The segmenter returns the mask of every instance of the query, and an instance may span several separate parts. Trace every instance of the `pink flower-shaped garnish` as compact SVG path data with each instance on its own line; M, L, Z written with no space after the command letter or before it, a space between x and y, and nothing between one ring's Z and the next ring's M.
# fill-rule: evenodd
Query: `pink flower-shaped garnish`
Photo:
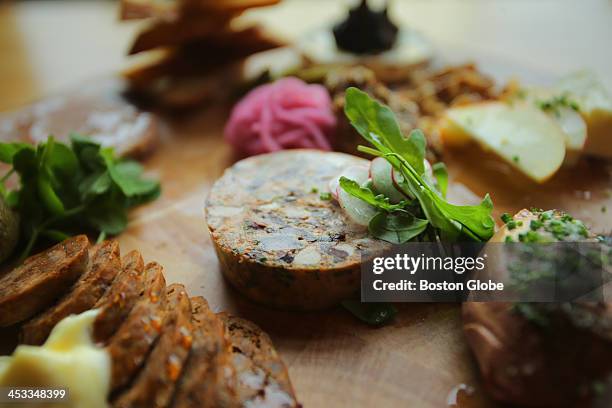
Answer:
M310 85L296 78L288 77L269 84L262 85L252 90L234 107L225 129L225 139L241 153L248 155L252 155L294 148L309 148L325 150L331 150L330 139L335 129L336 119L332 109L330 96L324 87L316 84Z

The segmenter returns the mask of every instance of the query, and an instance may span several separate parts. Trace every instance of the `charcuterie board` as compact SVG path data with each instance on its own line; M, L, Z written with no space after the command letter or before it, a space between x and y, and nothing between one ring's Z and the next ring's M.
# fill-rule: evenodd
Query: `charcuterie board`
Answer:
M299 399L306 407L403 406L435 407L446 406L481 407L494 406L480 387L477 369L463 337L460 306L456 304L401 304L394 323L380 328L373 328L360 322L341 308L318 312L302 313L274 310L248 301L231 288L223 279L204 219L204 203L212 184L237 159L222 139L223 129L230 106L212 104L193 113L176 117L161 117L161 141L156 151L143 161L147 171L160 179L163 191L160 199L131 213L130 228L118 238L123 252L138 248L146 260L155 260L164 265L168 282L182 282L193 295L205 295L214 311L226 310L254 321L269 333L287 365ZM545 188L505 179L485 160L476 168L470 165L469 151L445 157L453 180L449 193L453 202L470 202L488 191L494 200L497 217L503 212L514 212L525 206L558 207L584 219L599 232L610 231L612 221L605 209L610 206L610 169L601 163L587 162L579 164L579 172L563 171ZM115 89L118 94L122 85L117 79L109 78L104 90ZM559 185L564 185L563 194L555 192Z
M215 311L227 311L252 320L269 333L288 368L299 399L306 407L403 406L436 407L442 406L489 407L494 405L481 388L478 371L462 333L460 304L401 304L394 323L376 329L361 323L342 308L318 312L286 312L254 304L239 294L223 279L204 217L205 201L213 183L238 159L223 139L223 130L231 105L212 103L187 114L169 116L159 113L160 142L156 150L142 159L147 172L160 180L163 192L160 199L132 212L128 230L118 237L123 253L137 248L146 260L154 260L165 266L167 282L182 282L193 296L205 296ZM608 232L612 227L612 219L606 211L612 209L610 164L591 160L581 162L574 168L564 169L545 185L537 185L515 175L510 177L497 161L475 156L468 149L446 154L442 159L447 163L451 177L449 190L450 202L474 203L487 192L492 195L497 219L504 212L513 213L525 207L560 208L584 220L597 232ZM110 76L96 82L94 89L121 97L123 82Z

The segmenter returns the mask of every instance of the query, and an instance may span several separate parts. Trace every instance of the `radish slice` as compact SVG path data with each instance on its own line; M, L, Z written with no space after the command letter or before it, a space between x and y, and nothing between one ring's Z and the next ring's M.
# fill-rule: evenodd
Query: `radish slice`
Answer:
M370 173L372 178L372 182L376 190L380 193L388 197L391 203L398 203L406 198L396 187L393 182L392 175L393 168L389 162L385 158L377 157L371 162L370 169Z
M331 179L328 186L329 191L336 200L338 200L338 196L339 184L340 177L345 177L354 181L361 185L368 181L369 175L369 171L368 167L360 165L355 165L349 167L342 171L338 176Z
M338 201L340 205L345 211L349 218L358 225L367 226L372 218L377 214L377 210L375 207L368 204L364 201L351 195L340 187L338 189Z

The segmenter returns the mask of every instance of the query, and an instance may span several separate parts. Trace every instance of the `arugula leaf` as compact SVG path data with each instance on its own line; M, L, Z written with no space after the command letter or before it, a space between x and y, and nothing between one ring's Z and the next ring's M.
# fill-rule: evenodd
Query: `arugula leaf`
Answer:
M420 219L407 212L399 212L391 214L381 212L374 216L371 220L368 227L371 235L379 239L395 244L403 244L418 236L425 231L429 223L427 220Z
M78 135L71 135L70 145L57 142L50 136L47 141L36 146L11 143L0 143L0 158L13 166L8 173L0 178L0 191L8 205L20 214L22 258L28 255L43 237L48 241L57 241L76 233L97 232L100 237L119 234L127 227L127 211L136 205L153 200L160 195L160 187L158 182L142 178L143 168L136 162L116 158L112 149L103 148L92 140ZM20 178L19 188L9 191L4 185L4 181L15 172Z
M345 112L351 123L365 139L369 141L377 149L359 149L384 158L404 177L396 181L397 186L407 194L416 197L429 223L437 229L445 240L456 241L465 238L477 241L486 241L494 234L494 221L491 215L492 209L492 202L488 194L478 206L458 206L448 203L423 176L424 170L423 161L425 144L422 132L412 132L409 139L404 139L390 109L372 99L366 93L350 87L346 92L345 101ZM440 191L446 190L447 178L441 177ZM439 167L438 176L442 175Z
M346 300L342 302L342 306L363 322L375 326L381 326L392 321L397 314L397 309L392 305L388 303L362 303L356 300Z
M362 136L376 147L383 153L395 152L405 159L420 176L425 170L423 162L425 151L425 139L421 131L412 132L408 140L403 136L394 114L390 108L369 97L368 94L356 88L352 87L346 90L345 114L353 126Z
M403 201L398 204L391 204L388 198L381 194L377 195L370 189L359 185L358 183L343 176L342 176L339 181L340 186L349 194L364 201L369 204L379 209L389 212L397 211L405 207L409 202Z
M446 166L443 162L438 162L434 164L433 163L432 168L433 174L436 180L438 189L440 192L443 198L446 198L447 189L448 185L448 174Z

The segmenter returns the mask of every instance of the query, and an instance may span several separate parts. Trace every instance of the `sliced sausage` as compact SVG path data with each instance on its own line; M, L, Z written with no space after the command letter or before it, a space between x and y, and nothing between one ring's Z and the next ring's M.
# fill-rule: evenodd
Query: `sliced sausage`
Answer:
M99 313L94 323L94 339L98 342L106 342L115 332L128 315L134 305L143 293L144 287L144 263L141 254L137 251L132 251L122 258L122 270L116 277L112 285L109 289L99 300L93 308L100 309Z
M128 389L114 400L113 406L119 408L161 408L169 405L176 384L188 355L192 344L191 304L187 293L183 285L173 284L168 287L167 294L167 310L162 327L162 334L148 357L145 364Z
M253 323L221 312L220 317L225 323L232 348L232 361L237 377L237 396L240 406L264 406L270 408L285 408L298 407L294 391L286 368L283 362L276 352L269 336Z
M55 325L64 318L72 314L77 314L92 308L107 290L121 267L119 244L115 241L106 241L91 249L89 265L86 272L75 283L71 289L58 303L23 326L21 336L21 342L25 344L39 345L44 342Z
M111 389L115 390L127 384L141 366L161 331L166 301L166 288L162 265L152 262L145 267L145 289L143 294L131 311L126 319L109 341L107 349L111 358Z
M87 266L89 242L87 236L80 235L68 239L38 254L26 259L24 263L7 274L0 279L0 327L11 325L30 318L53 303L60 296L81 276Z
M173 399L172 408L189 408L193 407L206 408L226 407L238 406L235 390L235 374L231 359L231 350L230 345L225 336L225 328L223 323L209 307L205 299L201 297L195 297L191 299L192 309L192 321L194 328L193 345Z

